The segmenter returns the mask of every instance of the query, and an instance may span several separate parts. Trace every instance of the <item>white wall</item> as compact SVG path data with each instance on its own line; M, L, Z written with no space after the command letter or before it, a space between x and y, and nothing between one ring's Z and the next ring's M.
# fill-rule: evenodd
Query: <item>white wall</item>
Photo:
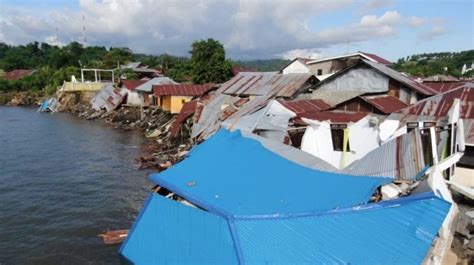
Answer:
M349 125L349 145L351 151L344 153L341 151L334 151L333 149L330 125L331 124L325 121L321 122L315 122L308 126L302 138L301 149L329 163L335 167L341 169L347 166L353 162L365 156L369 152L380 146L379 145L378 130L374 127L370 127L369 118L367 117L357 122Z
M138 106L142 106L143 104L143 99L140 94L135 91L132 91L128 90L127 99L126 105Z
M309 73L309 67L301 62L297 60L296 60L282 70L283 75L284 74L295 73Z

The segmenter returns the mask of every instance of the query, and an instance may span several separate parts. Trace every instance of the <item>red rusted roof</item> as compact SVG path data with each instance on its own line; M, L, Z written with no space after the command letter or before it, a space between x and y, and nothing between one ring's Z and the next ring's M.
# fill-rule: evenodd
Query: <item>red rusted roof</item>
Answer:
M136 89L139 86L147 82L149 80L122 80L121 82L123 87L127 88L127 89L132 91Z
M392 63L389 61L383 58L378 56L378 55L373 54L364 52L359 52L362 54L366 56L379 63L387 65L391 65Z
M461 118L466 119L474 119L474 83L469 83L459 88L430 97L426 99L420 101L412 105L407 108L400 110L399 113L439 117L446 117L455 99L460 99L460 105Z
M15 80L23 78L30 75L37 70L18 69L17 69L5 73L4 78L4 79L9 80Z
M459 81L442 82L438 82L432 81L434 82L428 81L424 81L423 84L435 90L439 93L441 93L446 92L461 86L465 84L467 82Z
M310 100L285 101L282 100L278 102L280 103L288 109L296 113L297 114L299 114L307 112L317 112L329 109L332 107L321 99L312 99Z
M326 111L322 111L324 112L320 112L304 113L297 116L300 118L305 118L313 120L321 121L325 121L328 120L332 123L345 123L356 122L360 120L368 115L367 113L359 112L342 112Z
M398 111L399 110L407 107L408 105L401 101L399 99L392 96L381 96L379 97L361 97L362 99L380 111L385 114L387 114Z
M195 112L197 104L197 100L195 100L184 103L178 115L173 123L170 128L170 132L172 137L175 137L179 135L181 125L182 125L187 118L188 118Z
M210 83L208 84L199 85L195 84L176 84L154 85L153 90L156 96L164 96L168 95L179 96L200 96L204 94L210 90L215 87L215 84Z

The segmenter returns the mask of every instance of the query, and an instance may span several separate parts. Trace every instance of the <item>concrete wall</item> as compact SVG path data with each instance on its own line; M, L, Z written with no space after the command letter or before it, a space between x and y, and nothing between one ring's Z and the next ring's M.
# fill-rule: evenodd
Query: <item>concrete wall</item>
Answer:
M161 106L164 111L168 111L173 114L176 114L180 112L182 107L184 103L191 101L193 97L187 96L161 96L162 106Z
M142 106L143 104L143 98L138 92L134 91L126 90L128 91L126 104L128 105L137 106Z

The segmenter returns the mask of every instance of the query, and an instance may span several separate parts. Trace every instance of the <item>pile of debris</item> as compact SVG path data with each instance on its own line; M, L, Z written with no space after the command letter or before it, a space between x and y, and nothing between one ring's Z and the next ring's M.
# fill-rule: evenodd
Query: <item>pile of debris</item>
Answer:
M456 218L457 222L455 229L453 242L452 247L452 251L457 255L458 259L458 264L474 264L474 207L473 202L467 199L460 195L453 196L453 198L457 203L459 207L459 212Z

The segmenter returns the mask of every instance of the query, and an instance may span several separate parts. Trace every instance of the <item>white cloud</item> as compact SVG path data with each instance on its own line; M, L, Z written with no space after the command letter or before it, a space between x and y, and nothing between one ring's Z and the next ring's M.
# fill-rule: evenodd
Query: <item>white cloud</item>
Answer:
M412 27L418 27L427 23L427 20L428 19L419 17L413 16L408 19L409 26L410 25Z
M314 49L295 49L284 52L285 53L275 54L279 57L285 59L292 60L298 57L306 58L315 59L321 58L321 54L318 50L313 48Z
M347 42L359 42L389 37L397 34L402 16L396 11L388 11L380 15L364 15L356 22L336 28L313 28L321 16L353 8L353 0L328 1L324 0L263 0L259 1L247 0L183 0L179 1L159 0L138 0L134 1L116 0L103 1L89 0L79 0L80 10L58 9L38 12L9 5L0 17L0 41L16 44L21 44L36 40L52 42L57 40L52 38L58 30L59 42L82 41L83 14L85 18L86 35L89 45L129 47L135 51L155 54L166 53L178 55L187 55L192 42L199 39L216 38L224 44L229 57L243 59L272 57L277 54L283 55L293 50L306 54L318 54L316 50ZM372 1L371 7L376 8L384 3L379 1Z
M365 0L367 1L362 1L360 4L360 11L366 13L374 10L377 9L385 7L390 6L393 4L391 0Z
M427 40L431 40L437 37L444 35L448 32L443 26L433 26L430 30L421 32L419 35L420 38Z

